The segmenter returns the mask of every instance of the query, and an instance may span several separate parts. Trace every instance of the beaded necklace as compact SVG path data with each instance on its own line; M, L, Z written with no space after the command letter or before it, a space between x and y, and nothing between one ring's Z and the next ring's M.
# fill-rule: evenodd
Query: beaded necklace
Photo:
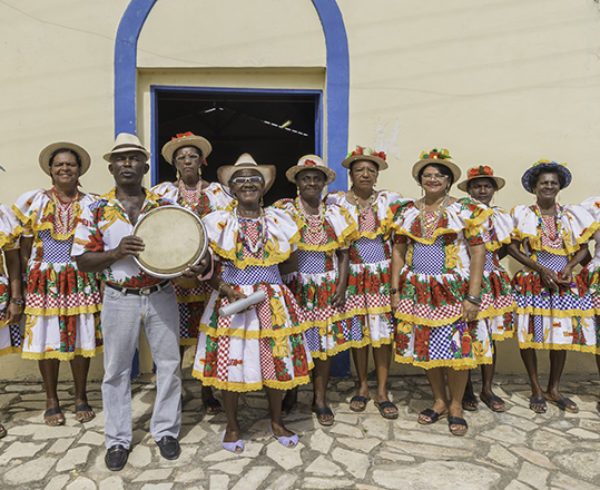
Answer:
M73 231L74 227L76 214L73 209L73 203L78 200L80 196L79 191L77 191L74 197L67 202L63 202L56 191L55 187L52 187L52 198L55 204L55 212L53 216L53 225L55 233L63 235L68 235Z
M352 186L351 191L355 205L359 213L359 217L363 215L370 208L372 208L376 197L377 193L373 190L367 202L366 206L362 207L356 194Z
M536 214L541 231L542 237L546 236L552 248L559 248L562 244L562 217L563 211L561 206L557 203L555 205L555 215L542 215L539 205L536 203L533 207L534 213ZM545 220L554 220L554 233L547 227Z
M426 211L425 206L424 199L421 199L418 206L419 210L419 217L421 228L421 233L424 238L431 238L435 230L438 226L444 211L448 204L449 200L448 196L446 195L436 211Z
M239 223L239 236L244 246L255 256L260 250L264 249L266 232L266 225L264 217L264 213L261 208L259 218L247 218L238 215L238 210L237 206L234 210L234 215ZM256 242L252 243L251 237L248 232L249 230L249 223L257 223L257 233Z
M325 204L321 203L317 214L316 215L308 213L300 197L297 197L295 201L296 207L302 219L307 225L304 229L306 243L313 245L323 244L326 240L326 235L323 222L325 213Z
M183 181L179 179L178 185L179 193L184 203L193 206L197 205L200 199L202 186L202 181L200 178L194 189L187 189Z

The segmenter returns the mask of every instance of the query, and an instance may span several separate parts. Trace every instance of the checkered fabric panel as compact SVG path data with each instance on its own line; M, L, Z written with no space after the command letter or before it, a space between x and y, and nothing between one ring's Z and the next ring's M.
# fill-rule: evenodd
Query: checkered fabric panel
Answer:
M298 272L309 274L317 274L326 272L325 267L325 258L326 256L324 252L312 251L308 251L298 250Z
M516 302L519 307L524 308L528 306L532 306L536 308L549 309L564 311L575 309L588 310L593 308L593 298L588 295L582 298L573 294L568 294L560 295L556 294L548 296L547 291L543 291L542 295L535 295L528 296L516 295Z
M219 337L218 340L217 368L217 378L221 380L227 380L230 362L229 355L229 351L230 337Z
M11 345L14 347L21 347L22 343L22 338L19 325L11 325L7 327L10 329L10 333Z
M191 316L190 311L187 304L183 303L178 304L179 316L180 320L179 327L180 338L189 338L189 331L188 326Z
M431 360L438 359L449 359L451 356L450 344L451 345L453 325L444 325L446 326L431 328L430 330L429 345L429 355Z
M486 261L484 267L484 271L486 271L490 272L496 270L495 262L494 257L496 252L488 251L486 251Z
M305 332L306 345L307 349L311 352L316 352L321 351L321 338L319 332L319 327L312 327Z
M434 243L430 245L414 242L412 261L412 265L414 273L419 274L440 274L442 273L445 260L445 255L441 239L439 237Z
M63 241L60 241L53 239L49 230L43 230L38 233L43 245L43 255L42 262L51 263L66 263L71 262L70 254L73 241L73 237Z
M544 339L543 317L536 315L532 315L529 320L533 322L534 330L534 335L533 342L538 343L543 343Z
M374 232L377 228L377 220L372 206L370 206L364 210L362 214L361 213L358 220L359 228L360 232Z
M351 338L354 340L363 340L363 331L362 327L364 323L364 315L359 315L351 318Z
M566 256L558 255L553 254L546 251L540 251L537 255L538 263L554 271L560 271L566 266L568 262L568 258Z
M353 245L362 259L363 263L377 263L386 260L384 249L380 238L371 239L363 237L355 241Z
M272 265L267 267L259 266L249 266L244 269L238 269L230 262L224 262L223 267L222 280L227 283L241 285L252 285L263 282L273 284L282 284L281 276L277 265Z
M276 379L276 375L273 357L272 347L270 338L260 338L259 340L260 364L262 375L263 380L272 380Z

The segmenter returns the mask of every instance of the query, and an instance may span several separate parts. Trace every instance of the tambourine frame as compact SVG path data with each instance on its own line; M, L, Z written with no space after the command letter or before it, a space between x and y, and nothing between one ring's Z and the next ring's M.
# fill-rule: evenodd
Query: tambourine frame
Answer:
M133 230L133 235L136 236L140 225L143 223L146 218L162 210L169 209L175 209L186 213L193 217L202 230L205 237L204 243L198 252L195 253L192 261L188 263L178 272L168 273L157 272L149 267L141 261L138 257L134 256L134 259L137 265L145 272L154 277L165 279L173 279L179 277L190 266L197 265L206 252L208 245L208 237L206 229L200 217L188 209L181 206L173 205L165 205L153 209L139 218Z

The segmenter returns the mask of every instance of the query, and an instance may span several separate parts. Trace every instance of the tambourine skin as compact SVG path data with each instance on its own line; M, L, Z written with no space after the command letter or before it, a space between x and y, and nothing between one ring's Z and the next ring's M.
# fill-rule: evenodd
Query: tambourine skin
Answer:
M144 241L145 249L134 259L142 270L153 276L165 279L172 279L181 275L189 266L197 264L207 251L208 239L205 227L200 217L188 209L173 205L155 208L140 218L134 228L133 235L139 237Z

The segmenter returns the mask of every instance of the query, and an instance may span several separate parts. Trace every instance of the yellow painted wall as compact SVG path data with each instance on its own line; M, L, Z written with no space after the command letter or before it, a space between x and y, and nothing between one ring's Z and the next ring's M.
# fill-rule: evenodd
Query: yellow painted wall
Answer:
M420 193L408 172L421 151L436 146L447 146L463 169L478 163L490 163L509 183L498 195L496 203L506 207L532 201L519 183L524 168L541 157L567 162L574 173L574 184L560 194L562 202L578 202L587 196L599 194L594 148L600 129L600 8L593 0L462 0L448 1L338 0L348 33L350 60L350 107L349 144L373 145L388 152L391 168L380 176L380 186L411 196ZM75 0L6 0L0 4L0 98L0 163L8 169L2 177L2 202L9 204L24 190L50 185L37 164L38 151L48 143L64 139L80 143L92 154L93 168L81 179L86 190L105 192L112 184L101 155L111 146L114 128L114 39L128 0L79 1ZM150 142L149 86L153 84L274 88L324 88L326 51L320 22L310 0L158 0L139 38L138 131L143 140ZM35 363L8 356L1 360L0 379L38 379ZM523 372L515 344L504 342L499 349L501 371ZM568 369L594 371L592 357L569 354ZM101 375L101 359L94 359L93 378ZM149 357L144 353L144 368L150 367Z

